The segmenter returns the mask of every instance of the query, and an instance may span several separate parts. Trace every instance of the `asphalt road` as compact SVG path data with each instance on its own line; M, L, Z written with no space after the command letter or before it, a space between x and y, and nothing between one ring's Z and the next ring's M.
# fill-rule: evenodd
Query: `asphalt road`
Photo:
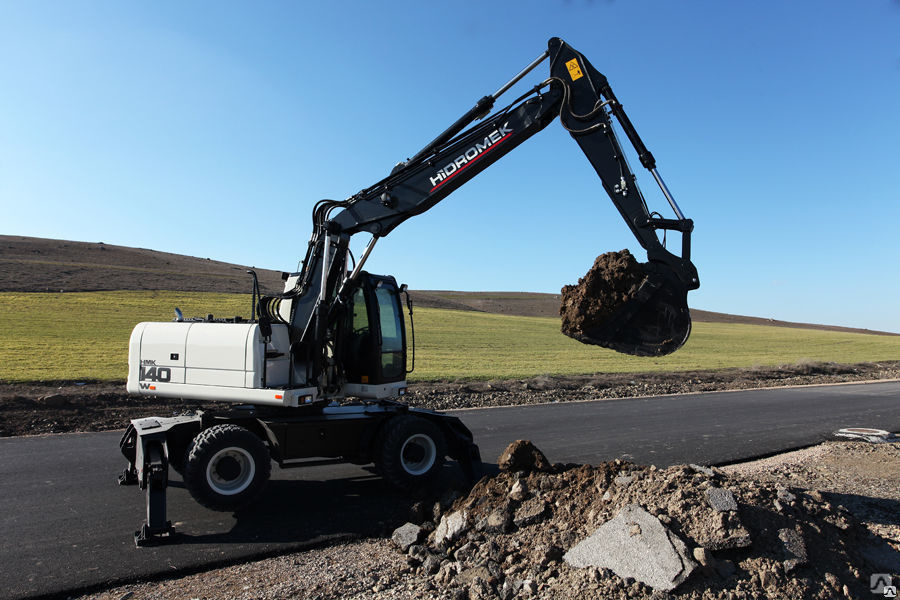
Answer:
M258 505L235 514L211 512L194 503L173 472L169 491L169 516L179 533L173 545L136 549L131 534L144 520L144 497L136 487L116 487L115 477L125 464L118 450L119 432L0 439L0 598L52 596L140 578L163 577L176 571L200 570L211 565L326 543L336 537L386 534L406 518L400 497L378 478L362 468L348 465L273 471L273 478ZM680 463L720 464L820 442L840 427L871 427L900 431L900 381L879 383L715 393L459 411L455 413L472 429L486 461L493 461L510 441L521 438L533 440L553 462L598 462L618 458L664 466ZM459 477L459 469L449 466L444 478Z

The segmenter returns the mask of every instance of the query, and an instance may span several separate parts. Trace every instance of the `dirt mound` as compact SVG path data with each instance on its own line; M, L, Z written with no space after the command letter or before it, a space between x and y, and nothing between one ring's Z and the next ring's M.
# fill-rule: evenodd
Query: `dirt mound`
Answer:
M448 597L473 598L666 598L821 598L867 596L870 573L891 572L897 554L881 540L872 538L844 507L831 504L822 494L729 476L717 469L680 465L663 470L617 461L594 466L554 465L549 472L501 471L497 476L483 479L432 523L425 523L420 532L408 531L410 544L405 546L408 564Z
M634 298L645 274L642 266L626 248L618 252L610 252L598 256L585 276L579 279L578 284L564 286L561 291L560 314L562 318L562 331L565 335L578 339L585 336L589 330L604 325L615 311L628 301Z
M504 471L512 472L525 471L523 472L540 471L547 471L551 469L551 466L545 455L531 442L527 440L519 440L509 445L500 456L498 460L499 468Z

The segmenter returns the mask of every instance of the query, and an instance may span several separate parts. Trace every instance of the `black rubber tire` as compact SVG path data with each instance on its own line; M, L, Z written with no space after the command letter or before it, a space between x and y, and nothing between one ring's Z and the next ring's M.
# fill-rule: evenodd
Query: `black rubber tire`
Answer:
M245 507L257 498L268 480L271 470L270 456L267 448L260 438L245 428L232 424L224 424L211 427L199 433L190 446L184 470L184 482L191 496L200 504L213 510L232 511Z
M377 453L379 470L383 477L396 487L407 492L425 485L437 474L443 464L446 453L446 443L443 435L436 424L426 419L410 415L401 415L393 418L387 422L379 439Z

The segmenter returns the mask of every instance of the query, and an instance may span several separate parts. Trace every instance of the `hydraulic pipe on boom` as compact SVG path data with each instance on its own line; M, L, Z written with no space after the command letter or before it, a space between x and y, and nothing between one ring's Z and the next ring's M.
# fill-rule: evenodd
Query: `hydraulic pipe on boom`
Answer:
M436 148L449 140L474 121L482 118L489 113L497 99L549 56L549 50L544 52L492 95L481 98L476 105L417 153L408 162L413 163L427 156Z

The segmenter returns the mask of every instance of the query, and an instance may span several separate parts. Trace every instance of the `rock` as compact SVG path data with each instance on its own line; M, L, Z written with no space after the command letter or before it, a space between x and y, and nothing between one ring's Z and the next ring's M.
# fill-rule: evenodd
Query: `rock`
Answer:
M451 592L450 596L451 600L470 600L469 592L465 588L454 588Z
M512 527L512 516L507 510L495 510L488 515L484 521L482 528L485 531L492 533L505 533L510 531Z
M424 572L430 575L436 574L441 567L441 562L439 558L433 554L429 554L423 563L422 568Z
M503 584L500 590L500 596L501 600L511 600L519 594L523 587L525 582L521 580L517 580L511 581L507 579Z
M786 573L790 572L798 566L808 563L808 556L806 547L802 536L797 530L784 528L779 530L778 535L784 546L786 558L783 564Z
M634 477L630 475L621 474L614 477L614 482L617 487L623 487L631 483L634 479Z
M477 548L473 542L467 542L453 553L454 560L461 562L465 562L470 559L476 554Z
M485 581L489 580L491 578L491 574L486 566L480 566L469 568L463 570L456 576L455 581L458 584L469 586L475 578L480 578Z
M501 454L498 460L499 467L502 471L513 472L522 471L526 472L537 471L551 471L551 466L545 455L535 446L529 440L517 440L508 446Z
M51 394L47 395L41 396L36 399L36 403L49 407L56 408L67 406L69 402L66 396L59 394Z
M772 571L764 570L759 572L760 585L765 588L772 588L778 586L778 580L776 574Z
M416 544L409 547L407 554L411 557L417 558L421 564L426 559L428 555L428 551L425 545Z
M539 522L546 514L547 510L547 506L545 502L538 498L532 498L521 505L515 512L513 518L513 523L520 528Z
M701 565L705 567L714 567L716 562L712 554L708 549L701 547L697 547L693 549L694 559Z
M636 504L626 505L612 520L606 522L590 536L565 553L564 560L572 567L586 567L591 566L610 569L622 578L630 577L658 590L671 591L683 582L697 566L689 557L687 547L684 542L668 529L655 517ZM640 534L631 535L633 525L639 525Z
M708 476L713 476L714 474L712 468L695 464L690 464L689 467L698 473L704 474Z
M717 487L708 487L705 492L706 498L710 506L715 510L720 512L733 511L737 510L737 504L731 491Z
M703 518L696 520L694 526L691 530L690 535L699 545L713 551L726 549L745 548L750 546L752 540L749 532L742 523L737 512L719 512L707 509Z
M508 497L512 500L519 502L523 501L528 495L528 491L525 485L522 480L517 480L512 486L508 495Z
M487 600L495 598L496 596L493 590L486 580L480 577L474 577L469 585L468 590L470 600Z
M421 527L412 523L407 523L394 530L391 538L393 543L402 551L405 552L413 545L418 543L422 537L424 532Z
M503 556L503 552L500 546L495 541L491 540L482 546L479 552L480 557L483 558L489 559L488 562L502 560Z
M793 503L796 500L796 496L792 493L784 486L778 486L776 489L777 495L777 499L784 503L789 504Z
M447 561L441 564L435 577L435 581L443 585L449 585L459 571L459 564Z
M536 549L536 563L543 567L562 559L564 554L560 547L553 545L541 546Z
M446 545L458 538L468 528L467 514L465 510L454 512L448 515L443 516L434 533L434 543L439 546Z

